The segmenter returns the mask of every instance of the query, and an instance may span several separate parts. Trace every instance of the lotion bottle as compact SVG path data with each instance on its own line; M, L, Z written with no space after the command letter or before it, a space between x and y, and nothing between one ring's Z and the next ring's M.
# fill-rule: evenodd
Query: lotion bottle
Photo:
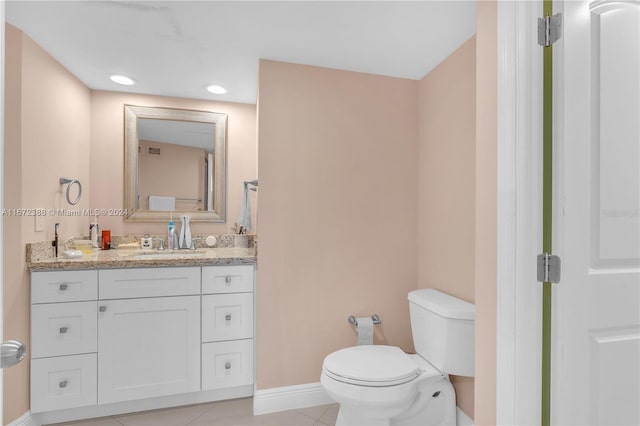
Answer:
M93 224L92 222L89 227L90 234L90 238L92 245L93 248L99 248L101 247L100 242L100 232L97 219L97 213L95 217Z

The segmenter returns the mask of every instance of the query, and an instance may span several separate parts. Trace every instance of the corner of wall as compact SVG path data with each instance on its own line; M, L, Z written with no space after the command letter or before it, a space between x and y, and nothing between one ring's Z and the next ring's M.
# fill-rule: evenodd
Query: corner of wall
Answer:
M3 260L3 294L4 338L30 342L30 321L29 274L26 268L25 249L26 243L52 238L54 221L63 222L64 235L79 235L85 228L83 221L77 217L56 217L58 209L68 208L59 180L62 175L81 180L85 186L81 203L73 208L81 209L88 206L89 89L19 29L6 24L5 57L5 112L3 176L5 183L3 209L46 209L45 232L34 231L34 216L3 216ZM3 422L7 423L29 410L29 359L3 373L4 401ZM65 107L60 107L63 98Z
M418 231L419 237L418 288L434 288L470 302L475 301L475 259L476 205L476 54L475 37L472 36L419 82L419 161L419 212ZM473 417L474 409L474 378L451 376L456 391L457 403L463 411Z
M497 251L497 68L498 64L497 51L497 1L477 0L477 116L476 127L477 131L476 148L476 231L475 246L476 260L475 275L476 297L476 333L475 370L476 374L475 389L476 402L475 423L483 425L496 424L496 383L497 303L496 282L497 272L495 258Z

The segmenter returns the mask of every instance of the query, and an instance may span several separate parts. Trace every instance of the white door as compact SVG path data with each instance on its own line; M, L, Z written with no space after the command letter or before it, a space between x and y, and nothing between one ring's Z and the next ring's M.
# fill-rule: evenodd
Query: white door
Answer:
M633 0L613 2L565 1L563 5L563 37L554 46L555 117L554 226L554 251L562 257L562 280L554 286L552 362L552 425L640 425L640 167L640 2Z
M200 296L181 296L100 301L98 305L98 403L100 404L200 391Z

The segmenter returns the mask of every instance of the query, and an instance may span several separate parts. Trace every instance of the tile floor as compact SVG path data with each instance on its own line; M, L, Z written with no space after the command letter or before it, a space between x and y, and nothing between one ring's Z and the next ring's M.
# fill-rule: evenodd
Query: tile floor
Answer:
M253 416L253 398L243 398L239 399L201 404L106 417L95 419L56 424L56 426L196 426L291 426L334 426L338 411L338 404L333 404L275 413Z

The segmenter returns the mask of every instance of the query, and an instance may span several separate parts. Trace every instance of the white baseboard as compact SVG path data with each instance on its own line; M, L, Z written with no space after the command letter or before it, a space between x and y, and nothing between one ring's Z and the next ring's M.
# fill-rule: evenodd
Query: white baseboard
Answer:
M40 426L40 424L35 421L30 412L31 411L29 411L25 413L20 417L8 424L8 426Z
M306 384L281 387L254 391L253 410L253 414L257 415L291 410L322 405L334 403L334 401L329 397L320 382ZM474 421L469 417L458 407L456 407L457 426L474 426Z
M254 385L245 385L232 388L217 389L158 397L86 406L32 414L33 418L37 425L65 422L131 413L166 408L171 408L186 405L197 404L251 396L254 390Z
M474 420L469 417L458 407L456 407L457 425L458 426L473 426L474 424Z
M320 382L274 388L262 390L255 390L254 394L253 407L254 415L264 414L329 404L335 402L326 393Z
M275 388L264 390L256 390L254 394L253 409L254 415L265 414L269 413L329 404L335 402L326 393L319 382L307 384ZM7 426L40 426L32 416L30 412L26 412L22 416L8 424ZM474 426L474 421L470 418L457 406L456 414L458 426Z

